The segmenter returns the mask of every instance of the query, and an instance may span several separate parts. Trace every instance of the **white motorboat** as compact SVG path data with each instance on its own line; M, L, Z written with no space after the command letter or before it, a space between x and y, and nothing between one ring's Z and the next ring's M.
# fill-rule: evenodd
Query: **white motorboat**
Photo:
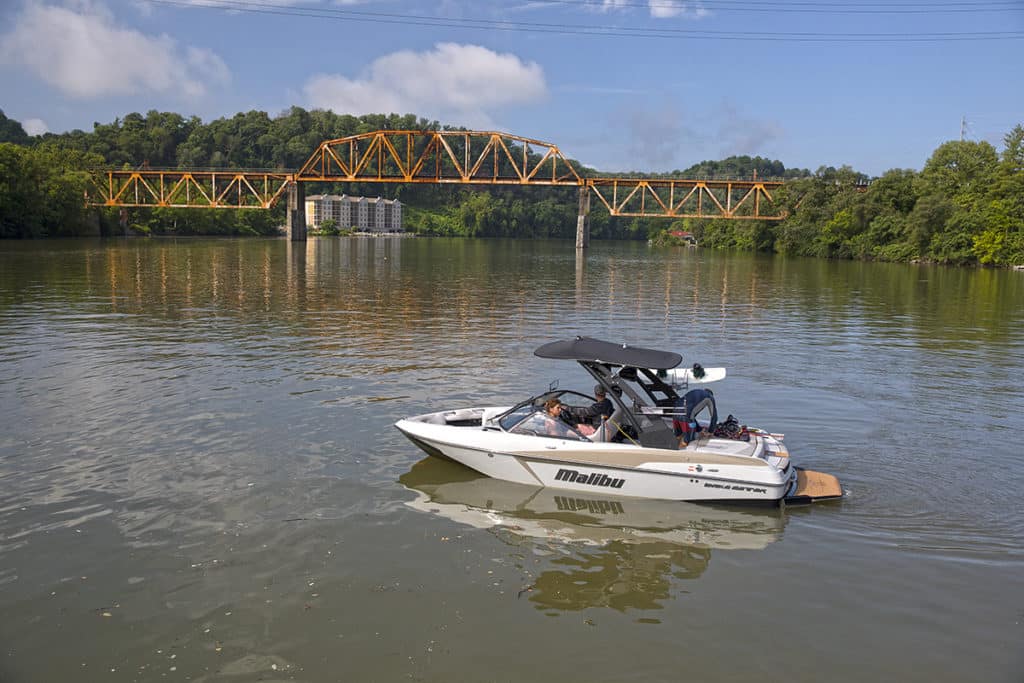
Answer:
M399 420L395 426L426 453L451 459L493 478L530 485L643 498L690 501L808 502L842 497L842 489L834 476L793 466L781 435L755 429L741 429L734 423L720 425L713 392L703 385L726 377L724 369L678 368L683 358L677 353L647 349L582 337L545 344L534 351L540 358L576 361L604 388L613 410L596 427L572 426L572 415L580 415L596 399L580 392L555 387L512 406L474 407L442 411ZM554 398L568 407L569 420L552 416L544 407Z

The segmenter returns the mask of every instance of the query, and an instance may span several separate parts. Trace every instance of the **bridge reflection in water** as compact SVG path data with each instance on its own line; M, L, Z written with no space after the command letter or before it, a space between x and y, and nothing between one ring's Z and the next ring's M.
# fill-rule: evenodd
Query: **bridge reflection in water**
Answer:
M697 580L709 565L713 551L762 549L782 538L786 514L777 508L737 508L575 493L551 488L528 486L485 477L457 463L429 456L415 464L399 481L418 496L406 505L471 527L489 530L511 545L530 548L523 556L547 555L546 567L534 575L525 576L522 597L526 597L541 610L578 611L594 607L608 607L619 611L660 609L673 595L673 580Z

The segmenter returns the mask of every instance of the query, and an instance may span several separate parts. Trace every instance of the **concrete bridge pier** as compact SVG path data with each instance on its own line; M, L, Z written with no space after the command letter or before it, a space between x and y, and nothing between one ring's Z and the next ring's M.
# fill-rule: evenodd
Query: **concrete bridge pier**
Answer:
M590 188L584 185L579 188L579 211L577 223L576 240L576 250L582 250L588 248L590 240L590 220L589 216L590 210Z
M307 230L305 208L305 188L303 183L292 181L288 187L287 210L287 228L290 241L307 241Z

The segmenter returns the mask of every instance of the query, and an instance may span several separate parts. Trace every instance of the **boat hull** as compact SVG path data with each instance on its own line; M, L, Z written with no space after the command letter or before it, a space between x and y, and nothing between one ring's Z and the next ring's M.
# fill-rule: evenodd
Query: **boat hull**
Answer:
M396 427L424 452L453 460L490 477L523 484L549 487L584 493L602 493L639 498L687 501L777 502L794 488L797 472L786 462L784 467L774 467L762 459L708 455L639 447L628 444L592 443L522 436L476 427L456 427L426 423L413 418L396 422Z

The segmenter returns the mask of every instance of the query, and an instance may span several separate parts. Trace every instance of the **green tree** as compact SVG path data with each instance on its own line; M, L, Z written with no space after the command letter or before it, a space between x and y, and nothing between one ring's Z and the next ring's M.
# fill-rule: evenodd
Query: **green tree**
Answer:
M30 138L22 126L20 122L10 119L0 109L0 143L7 142L21 145L25 145L30 142Z
M986 142L962 141L950 141L939 146L925 164L919 177L920 194L939 194L949 198L966 198L971 194L983 191L982 184L987 181L995 170L998 162L998 156L994 147Z
M1012 172L1024 170L1024 126L1018 124L1008 133L1004 137L1004 143L1005 147L1002 156L1002 162L1007 166L1007 170Z
M930 194L920 198L908 218L910 233L909 238L915 249L916 254L920 256L926 255L934 235L942 232L953 211L953 205L949 198L940 194Z
M697 219L686 224L703 246L846 258L898 260L925 259L949 263L1024 264L1024 126L1017 125L1005 136L1002 154L985 142L955 141L938 146L920 172L894 168L866 185L867 177L848 166L822 166L814 172L786 168L781 161L745 156L703 161L673 175L714 178L784 177L788 183L774 192L776 206L788 216L780 222ZM169 112L130 113L109 123L94 123L92 130L32 137L0 111L0 141L18 143L0 148L0 235L12 237L80 234L95 222L96 212L83 208L81 198L89 183L83 169L96 165L133 168L151 166L294 169L304 163L322 141L379 130L460 130L409 114L374 114L359 116L293 107L276 115L254 110L208 121ZM434 234L488 237L574 237L576 226L576 189L509 186L485 190L457 185L395 184L386 189L404 203L410 228ZM275 234L284 217L283 203L269 211L130 210L130 222L148 230L181 234ZM609 216L595 201L591 218L591 236L608 239L645 239L666 230L665 219ZM318 191L366 195L379 193L379 185L366 183L326 184ZM570 161L584 177L600 174ZM456 156L463 152L460 140L450 141ZM529 158L535 163L541 158L531 151ZM423 153L423 141L413 154Z
M89 185L88 174L82 169L100 164L102 160L96 156L47 144L34 149L8 143L0 143L0 237L32 238L79 235L91 230L90 218L96 218L96 211L85 209L84 195Z

